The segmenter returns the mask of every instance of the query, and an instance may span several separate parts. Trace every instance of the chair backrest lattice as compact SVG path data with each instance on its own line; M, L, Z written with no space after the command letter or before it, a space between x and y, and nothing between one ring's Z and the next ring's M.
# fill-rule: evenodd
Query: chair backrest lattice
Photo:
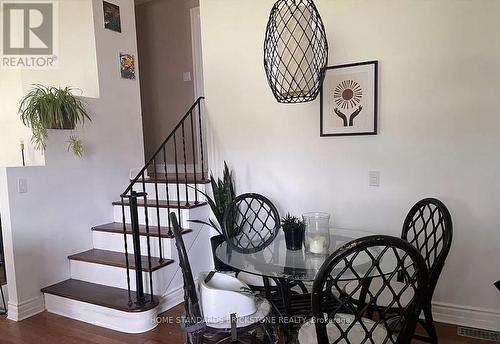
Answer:
M422 308L428 283L428 271L425 261L415 247L402 239L388 236L370 236L355 240L343 246L327 259L320 270L313 286L312 307L318 343L382 343L405 344L410 343ZM336 301L332 308L326 309L324 302L325 298L332 298ZM346 283L357 281L356 287L346 291ZM402 283L395 285L402 273L405 277ZM388 304L383 307L379 306L382 297Z
M420 201L413 206L406 217L403 225L402 238L407 241L419 250L425 261L429 270L430 276L430 289L431 295L434 290L451 247L453 233L453 229L451 216L446 206L439 200L432 198L427 198Z
M224 218L224 232L228 246L239 252L246 253L254 253L260 251L269 245L274 239L278 233L280 226L280 219L278 211L271 201L262 195L250 193L237 196L226 210Z

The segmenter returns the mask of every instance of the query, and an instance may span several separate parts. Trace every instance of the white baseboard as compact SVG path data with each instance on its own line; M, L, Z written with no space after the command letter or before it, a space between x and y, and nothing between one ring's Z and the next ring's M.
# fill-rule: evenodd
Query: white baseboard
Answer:
M445 323L469 327L496 331L500 331L500 311L490 309L470 307L439 302L433 302L433 315L435 321Z
M184 289L182 285L181 287L174 290L173 291L166 294L161 298L160 303L158 307L159 313L160 314L167 311L176 306L184 302Z
M16 321L20 321L35 315L44 311L45 309L45 304L43 295L24 301L19 304L14 303L9 301L8 304L8 314L7 318Z

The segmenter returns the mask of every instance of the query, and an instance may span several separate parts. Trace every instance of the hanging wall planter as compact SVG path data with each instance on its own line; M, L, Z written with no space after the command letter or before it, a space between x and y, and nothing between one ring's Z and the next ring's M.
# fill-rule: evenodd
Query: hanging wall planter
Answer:
M324 77L324 70L328 61L328 44L323 23L317 8L312 0L278 0L272 9L267 27L264 48L264 64L269 84L276 99L281 103L300 103L314 100L318 96Z

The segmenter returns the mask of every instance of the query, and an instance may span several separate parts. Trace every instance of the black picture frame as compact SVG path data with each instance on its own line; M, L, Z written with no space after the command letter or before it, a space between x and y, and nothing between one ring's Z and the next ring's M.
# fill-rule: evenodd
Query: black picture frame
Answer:
M121 20L120 7L114 4L107 1L103 1L104 26L107 29L115 32L122 33Z
M329 133L325 133L324 122L324 117L325 113L324 104L325 82L323 82L320 93L320 137L350 136L365 135L378 135L378 65L378 60L374 60L370 61L360 62L354 63L331 66L326 67L324 70L324 81L327 77L328 71L361 66L372 65L374 66L374 74L373 81L374 79L373 92L373 112L373 130L364 132Z

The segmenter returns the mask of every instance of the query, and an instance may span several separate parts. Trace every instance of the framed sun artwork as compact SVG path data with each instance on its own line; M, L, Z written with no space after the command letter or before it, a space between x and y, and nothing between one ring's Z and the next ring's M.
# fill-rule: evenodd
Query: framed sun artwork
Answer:
M327 67L325 70L325 77L320 95L321 105L320 136L376 135L377 131L378 82L378 61L363 62Z

